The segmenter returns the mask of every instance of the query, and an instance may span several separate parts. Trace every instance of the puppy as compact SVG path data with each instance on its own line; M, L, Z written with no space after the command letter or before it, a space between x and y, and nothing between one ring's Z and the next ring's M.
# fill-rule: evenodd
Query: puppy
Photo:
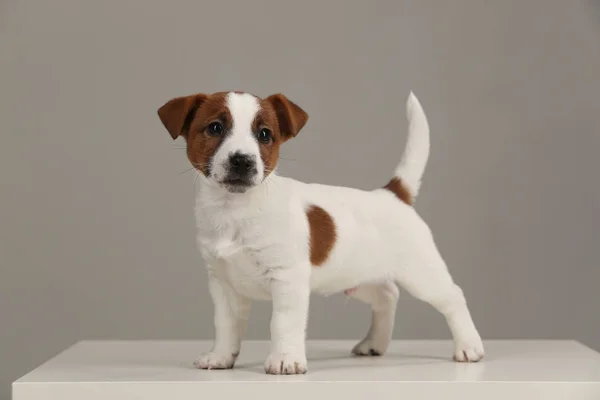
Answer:
M251 300L271 300L273 305L271 324L271 349L265 363L265 371L270 374L302 374L306 372L305 337L310 292L329 294L345 291L347 295L369 304L372 309L372 322L368 335L351 350L356 355L383 355L389 345L394 321L399 285L417 298L429 303L445 316L454 339L453 359L462 362L476 362L485 355L482 342L470 315L463 292L453 281L428 227L412 206L418 193L429 152L429 126L422 107L412 91L407 100L409 135L404 155L386 186L370 191L305 183L275 175L280 146L297 135L308 120L307 113L280 93L263 99L243 92L222 92L212 94L198 94L171 99L158 110L159 117L173 139L183 136L187 144L187 157L198 173L195 215L197 220L197 242L208 271L210 293L214 303L214 319L216 338L212 350L198 359L194 364L200 369L225 369L234 367L247 323Z

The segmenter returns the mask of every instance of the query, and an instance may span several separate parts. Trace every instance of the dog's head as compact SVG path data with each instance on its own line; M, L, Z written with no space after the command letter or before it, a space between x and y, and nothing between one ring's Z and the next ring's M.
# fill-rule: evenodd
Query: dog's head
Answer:
M198 94L175 98L169 101L158 110L158 115L173 139L183 135L187 143L187 155L192 165L209 180L223 187L230 192L241 193L261 183L276 167L279 157L279 148L282 143L297 135L307 121L308 115L298 106L281 94L277 94L261 99L248 93L232 92L220 92L212 94Z

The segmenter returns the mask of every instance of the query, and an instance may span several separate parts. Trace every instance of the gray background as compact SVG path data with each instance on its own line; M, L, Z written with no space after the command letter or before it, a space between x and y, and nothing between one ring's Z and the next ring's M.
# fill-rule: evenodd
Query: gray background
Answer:
M425 106L432 129L432 151L417 208L431 226L453 275L466 293L475 320L484 338L573 338L600 350L599 284L600 192L598 183L600 132L600 8L596 2L554 0L522 1L213 1L44 1L2 0L0 12L0 397L9 398L10 382L75 341L82 338L187 339L212 338L212 307L194 238L193 181L180 141L173 143L156 116L156 109L171 97L199 91L246 90L262 96L281 91L305 108L312 118L302 133L284 148L280 172L296 179L370 189L385 184L399 159L405 141L404 100L412 88ZM370 319L367 307L339 296L313 299L309 327L309 338L362 338ZM395 338L450 338L445 322L432 308L405 295L400 299ZM268 338L269 303L254 306L248 337Z

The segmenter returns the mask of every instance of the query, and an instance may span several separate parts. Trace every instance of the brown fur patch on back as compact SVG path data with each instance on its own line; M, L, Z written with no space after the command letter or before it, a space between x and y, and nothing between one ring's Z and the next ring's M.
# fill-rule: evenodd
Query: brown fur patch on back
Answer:
M401 178L393 177L384 188L385 189L390 191L395 194L398 199L409 205L413 205L413 200L412 196L408 190L403 184Z
M310 242L310 261L313 266L320 266L326 261L336 241L336 228L333 220L329 213L319 206L311 205L306 212L309 224Z

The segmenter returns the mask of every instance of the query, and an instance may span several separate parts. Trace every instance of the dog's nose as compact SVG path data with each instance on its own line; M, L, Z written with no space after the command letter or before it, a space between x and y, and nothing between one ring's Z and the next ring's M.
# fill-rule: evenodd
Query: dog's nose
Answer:
M255 162L253 157L240 153L236 153L231 155L229 159L230 164L232 171L241 174L245 174L255 167Z

